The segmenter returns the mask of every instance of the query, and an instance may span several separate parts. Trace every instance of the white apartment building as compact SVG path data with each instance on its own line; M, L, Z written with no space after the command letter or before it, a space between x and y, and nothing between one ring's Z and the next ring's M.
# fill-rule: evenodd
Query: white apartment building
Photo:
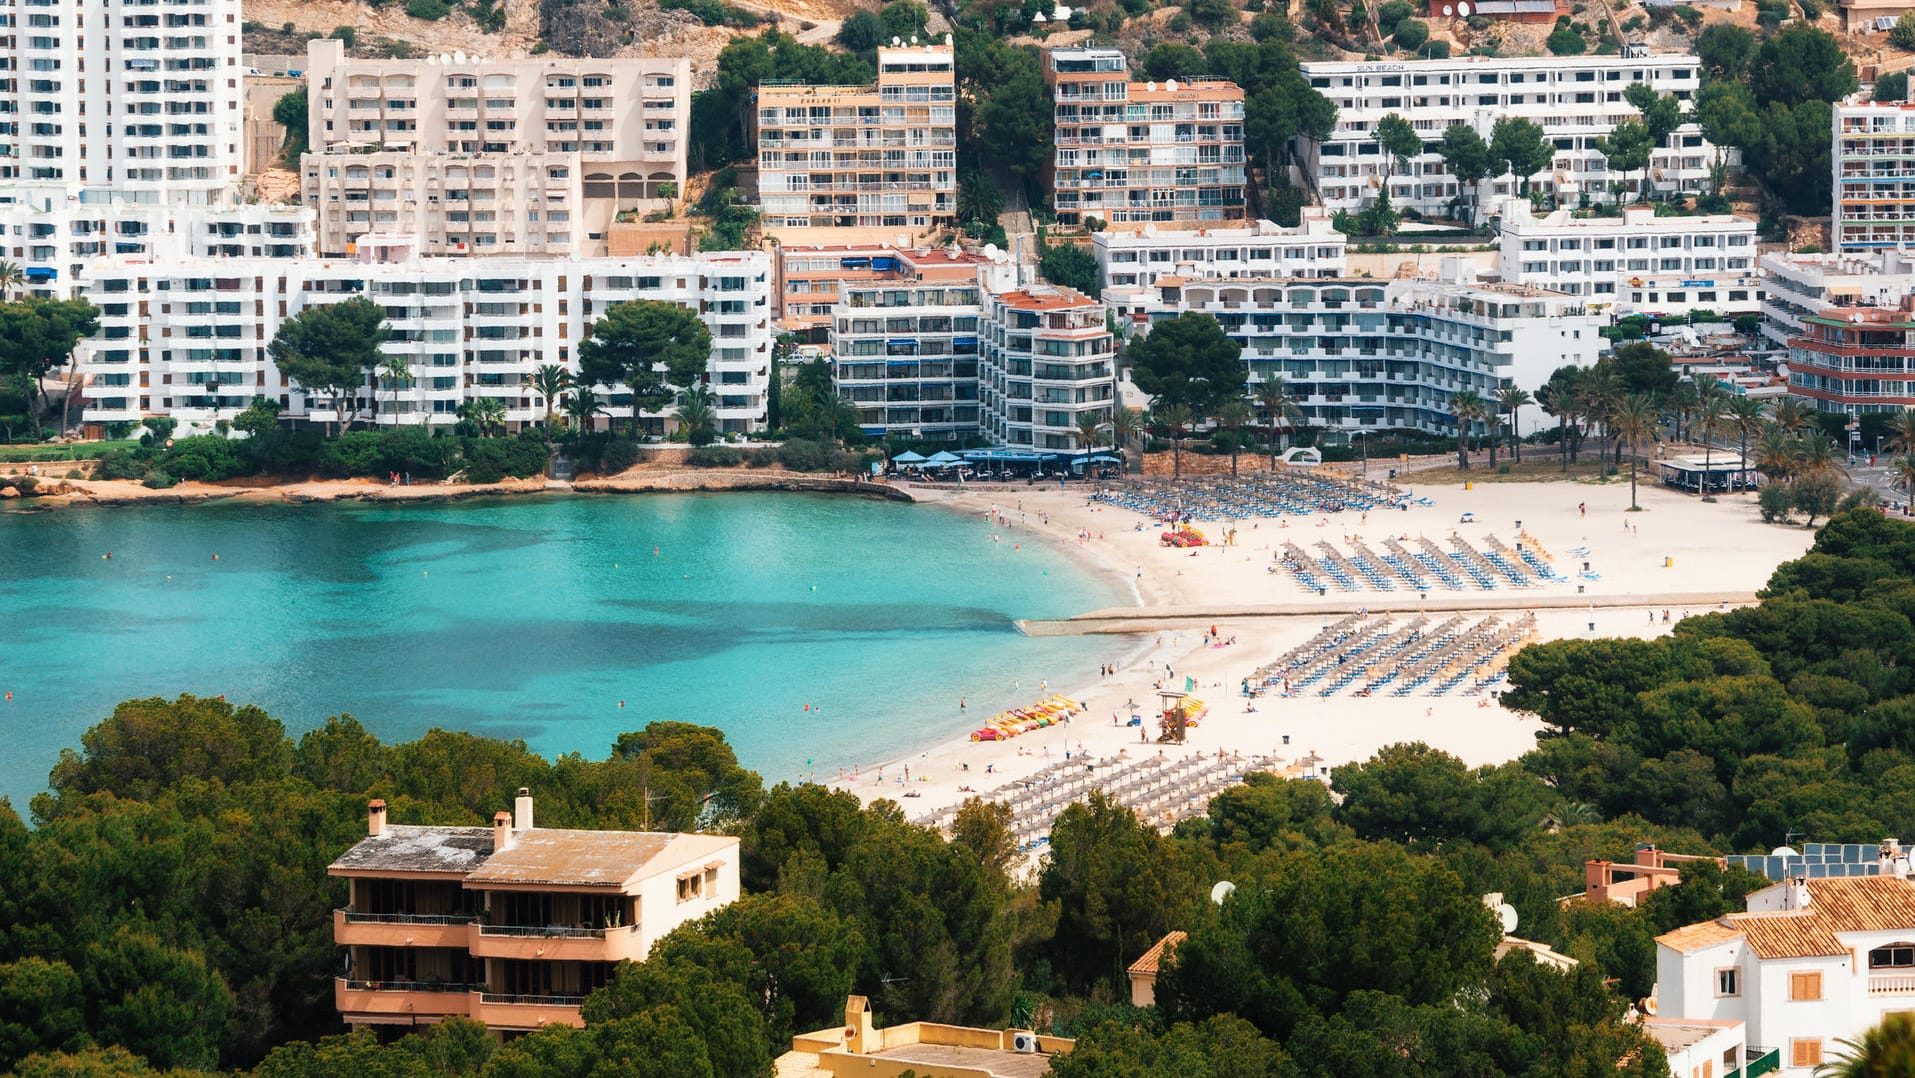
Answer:
M1109 420L1115 393L1114 342L1104 305L1071 289L1045 285L989 295L985 301L979 381L983 434L1002 446L1063 451L1079 447L1074 428L1086 415L1102 422Z
M1475 56L1413 61L1303 63L1302 70L1313 86L1339 108L1335 129L1322 143L1298 140L1300 169L1327 209L1354 211L1373 202L1388 166L1373 133L1379 120L1394 113L1406 119L1424 139L1426 149L1390 178L1392 205L1436 216L1448 212L1452 200L1465 195L1434 149L1445 131L1455 123L1468 124L1487 140L1497 119L1508 116L1537 122L1558 150L1551 166L1533 175L1532 184L1573 204L1585 194L1593 201L1610 201L1612 181L1635 185L1643 173L1613 174L1595 144L1620 121L1640 115L1623 97L1626 86L1644 81L1660 94L1675 94L1687 114L1699 85L1700 61L1688 55L1498 58ZM1700 190L1716 153L1694 123L1684 123L1653 153L1648 177L1656 191ZM1508 175L1486 179L1478 185L1478 205L1487 209L1501 197L1517 193L1518 179Z
M1833 238L1837 250L1905 248L1915 243L1915 104L1892 101L1837 102L1832 108Z
M1503 280L1582 297L1593 311L1683 316L1696 309L1727 315L1756 311L1762 304L1762 286L1757 264L1756 221L1731 214L1658 218L1651 206L1626 206L1619 216L1576 216L1565 208L1537 217L1526 199L1507 199L1501 217L1500 273Z
M0 251L21 265L33 294L69 296L85 262L101 256L151 254L177 236L184 242L198 229L192 220L175 220L175 209L206 217L230 206L243 167L239 0L173 0L114 4L108 0L13 0L0 9L0 68L9 73L0 80Z
M915 440L960 441L979 432L979 364L983 290L975 277L968 282L876 281L844 285L832 315L831 354L833 377L839 393L858 409L860 426L868 435L904 434Z
M758 88L757 123L760 203L768 226L790 228L926 228L950 223L956 217L955 54L947 43L898 45L876 49L877 79L867 87L767 83Z
M1328 211L1305 207L1298 227L1288 228L1263 219L1238 227L1146 225L1138 233L1107 231L1092 234L1092 246L1101 286L1151 286L1161 276L1199 277L1336 277L1345 274L1347 236L1331 227Z
M500 397L514 425L543 420L547 404L529 385L541 365L556 364L577 372L575 344L588 335L593 317L615 303L637 299L669 301L701 312L713 335L708 378L724 433L763 428L770 356L771 262L760 252L604 259L450 258L418 255L413 237L366 237L355 259L222 257L167 260L102 259L87 268L83 293L102 310L101 329L84 352L85 422L90 428L162 414L180 420L184 433L204 433L263 395L281 403L286 417L319 422L444 425L454 423L459 405L474 396ZM277 370L267 350L281 322L310 307L352 297L367 296L385 308L392 334L382 351L405 357L411 377L398 386L373 375L351 403L309 396ZM614 388L608 397L612 417L631 416L630 395Z
M1780 1049L1780 1075L1807 1078L1838 1052L1837 1039L1856 1037L1889 1014L1915 1009L1915 885L1902 875L1872 875L1843 878L1791 879L1749 895L1748 910L1676 929L1657 938L1657 1014L1661 1019L1739 1022L1746 1026L1749 1057Z
M619 211L651 206L671 192L683 192L686 177L691 74L687 58L564 59L539 57L503 60L457 55L428 55L423 61L348 58L342 42L330 39L308 42L309 141L314 150L301 160L304 200L318 211L320 250L344 255L361 235L400 232L419 235L426 254L604 254L604 234Z
M1857 307L1899 308L1904 297L1915 291L1915 255L1897 249L1865 252L1798 254L1781 252L1764 255L1759 261L1764 289L1762 334L1766 348L1787 350L1790 339L1808 335L1803 319L1834 308Z
M1486 398L1505 382L1533 391L1561 365L1593 366L1604 343L1598 331L1608 319L1591 313L1580 298L1518 285L1476 283L1460 265L1446 265L1444 278L1371 279L1365 278L1159 279L1152 288L1107 289L1104 299L1145 334L1153 321L1193 311L1209 312L1242 347L1252 387L1274 376L1282 377L1308 422L1335 430L1411 429L1437 435L1455 434L1449 403L1457 393L1471 389ZM1525 432L1544 419L1534 406L1520 411L1518 422Z

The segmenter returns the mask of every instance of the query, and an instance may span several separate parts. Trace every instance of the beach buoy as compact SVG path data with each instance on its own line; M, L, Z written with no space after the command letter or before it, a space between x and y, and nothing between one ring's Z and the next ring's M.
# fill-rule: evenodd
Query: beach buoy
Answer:
M657 556L660 554L660 547L656 546L654 548L654 555Z
M810 712L810 706L808 703L803 706L803 711Z
M13 698L13 694L10 690L5 693L5 699L9 701Z
M626 706L624 700L620 700L618 705L622 710Z

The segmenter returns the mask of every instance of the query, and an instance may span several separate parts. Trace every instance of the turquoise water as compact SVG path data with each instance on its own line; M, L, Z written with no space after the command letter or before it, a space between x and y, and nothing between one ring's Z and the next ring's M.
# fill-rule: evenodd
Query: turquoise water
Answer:
M349 711L385 740L407 740L435 726L527 741L536 752L606 755L616 735L658 718L720 726L745 762L773 782L818 773L894 757L947 738L997 708L1034 699L1040 678L1057 687L1088 683L1098 663L1117 658L1112 640L1023 638L1012 619L1058 616L1124 601L1116 586L1044 543L989 542L984 524L934 507L805 494L535 497L444 505L174 506L0 514L0 690L0 791L22 809L60 752L123 698L190 692L263 705L296 733Z

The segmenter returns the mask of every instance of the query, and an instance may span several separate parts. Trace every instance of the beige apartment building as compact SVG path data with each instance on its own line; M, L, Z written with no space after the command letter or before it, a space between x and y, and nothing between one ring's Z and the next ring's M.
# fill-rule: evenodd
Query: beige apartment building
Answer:
M528 1031L550 1024L583 1025L580 1008L585 996L608 981L619 961L641 961L661 936L738 899L740 839L718 835L535 828L532 797L521 787L512 813L498 812L491 827L389 825L383 799L369 803L368 835L328 867L329 875L349 881L349 904L334 914L334 939L345 951L345 972L335 982L335 1001L342 1020L352 1026L430 1024L458 1014L498 1030Z
M423 254L605 254L605 233L621 211L646 209L684 189L692 75L687 58L594 59L536 58L493 60L454 54L404 60L348 58L339 40L308 42L309 143L313 150L301 159L305 202L317 211L319 250L341 256L364 234L397 232L419 235Z
M761 84L758 100L759 191L766 225L776 228L931 228L955 219L957 190L953 48L947 44L901 45L877 50L878 81L865 87Z
M1119 226L1161 222L1213 222L1245 218L1244 93L1230 81L1200 78L1131 83L1123 51L1110 47L1052 48L1042 69L1053 90L1055 149L1049 172L1058 222L1074 225L1091 216Z

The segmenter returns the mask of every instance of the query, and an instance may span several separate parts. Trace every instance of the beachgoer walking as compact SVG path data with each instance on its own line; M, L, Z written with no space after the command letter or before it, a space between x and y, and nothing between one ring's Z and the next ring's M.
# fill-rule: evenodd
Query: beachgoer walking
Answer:
M1578 503L1579 516L1586 517L1586 503Z

